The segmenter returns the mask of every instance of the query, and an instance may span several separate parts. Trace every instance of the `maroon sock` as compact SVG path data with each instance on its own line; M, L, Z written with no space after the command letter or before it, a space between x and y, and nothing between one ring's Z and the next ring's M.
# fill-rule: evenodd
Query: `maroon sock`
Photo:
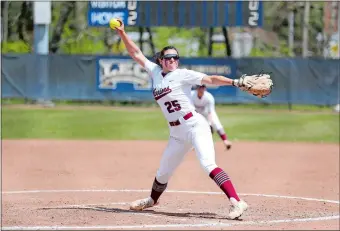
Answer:
M219 130L217 132L222 140L225 141L223 140L227 140L227 136L224 131L223 129Z
M229 177L221 168L218 167L211 171L210 176L222 190L227 196L230 199L232 197L236 199L237 201L241 201L240 200L231 181Z
M162 184L158 182L156 178L155 177L153 184L151 193L151 197L154 201L155 205L161 195L165 190L167 186L167 182L166 184Z

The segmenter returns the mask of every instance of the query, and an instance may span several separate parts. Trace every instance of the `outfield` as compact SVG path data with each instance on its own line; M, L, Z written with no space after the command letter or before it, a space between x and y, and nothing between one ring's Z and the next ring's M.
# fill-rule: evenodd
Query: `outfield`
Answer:
M165 120L159 108L147 107L140 107L136 108L126 107L93 107L71 106L58 106L54 108L20 107L13 107L5 106L2 110L2 137L5 139L27 139L31 138L40 139L73 139L81 140L86 139L109 140L167 140L168 136L168 128ZM244 108L238 108L218 107L217 112L224 127L231 140L244 141L281 141L322 142L335 143L339 142L339 114L330 113L306 112L291 112L284 110L272 110ZM215 135L215 140L219 138Z

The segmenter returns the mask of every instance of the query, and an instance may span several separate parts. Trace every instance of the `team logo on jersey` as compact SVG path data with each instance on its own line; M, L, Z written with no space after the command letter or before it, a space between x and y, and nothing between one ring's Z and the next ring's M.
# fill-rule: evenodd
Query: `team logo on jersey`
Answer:
M156 88L153 89L153 93L155 100L159 100L160 99L166 95L172 92L172 91L169 86L165 88L156 89Z
M151 82L147 72L137 63L129 59L109 58L99 58L97 61L98 89L116 89L118 83L130 83L134 85L134 89L151 89Z

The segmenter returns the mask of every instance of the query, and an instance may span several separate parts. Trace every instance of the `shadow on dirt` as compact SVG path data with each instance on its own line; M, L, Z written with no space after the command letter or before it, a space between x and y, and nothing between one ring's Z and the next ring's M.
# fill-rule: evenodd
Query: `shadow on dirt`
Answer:
M66 207L46 208L41 208L44 210L57 209L61 209L88 210L101 211L105 212L118 213L138 213L147 214L160 215L172 217L191 218L205 219L228 220L225 215L223 216L215 213L205 212L198 213L192 212L171 212L157 211L151 210L135 211L127 209L115 208L110 208L97 206L91 207L82 207L84 206L76 207L70 207L64 206ZM238 221L242 221L242 219L237 219Z

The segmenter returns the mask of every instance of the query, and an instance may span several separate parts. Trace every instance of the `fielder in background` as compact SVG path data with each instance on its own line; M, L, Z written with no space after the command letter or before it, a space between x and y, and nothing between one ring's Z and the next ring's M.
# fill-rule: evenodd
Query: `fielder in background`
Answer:
M217 132L220 137L224 143L228 151L231 148L232 144L227 138L227 136L215 110L215 100L212 94L207 91L206 89L206 85L200 85L198 86L197 86L196 90L191 91L191 97L197 112L201 114L208 122L210 126L212 134L215 132L213 131Z

